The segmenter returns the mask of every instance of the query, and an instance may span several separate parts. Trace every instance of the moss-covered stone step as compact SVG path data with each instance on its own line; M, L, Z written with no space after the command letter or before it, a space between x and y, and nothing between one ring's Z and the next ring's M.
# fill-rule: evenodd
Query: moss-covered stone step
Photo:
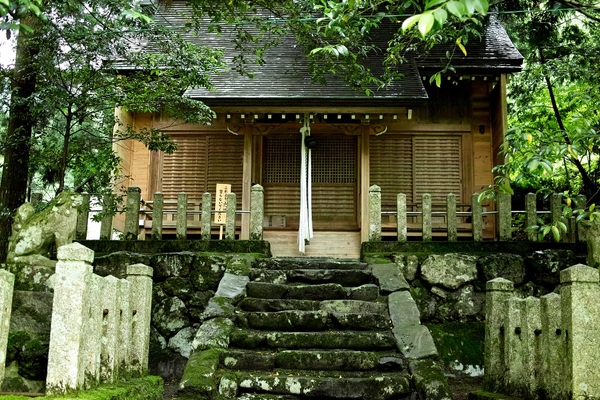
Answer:
M258 268L277 270L315 269L356 269L361 270L367 268L368 264L355 259L341 259L319 258L285 258L259 259L257 263Z
M391 323L389 316L380 314L349 313L339 312L327 312L322 310L316 311L305 311L289 310L291 311L267 312L244 312L238 313L237 318L238 327L267 330L284 331L318 331L330 329L369 330L386 330L391 329Z
M305 311L289 310L291 311L267 312L244 312L238 313L237 318L238 327L245 328L262 329L288 331L318 331L333 328L333 322L328 313L320 310L316 311Z
M390 357L390 354L370 351L346 350L326 350L328 349L265 351L230 349L222 354L221 363L226 368L236 370L258 370L269 371L276 368L310 370L364 371L378 369L380 365L388 364L386 360ZM403 363L396 363L397 368L402 368ZM386 365L386 369L390 370L390 365Z
M327 300L320 302L319 309L329 312L355 313L366 314L380 314L388 317L388 309L387 304L382 302L378 303L378 302L354 300Z
M247 285L247 297L274 299L281 299L285 298L290 299L318 300L337 299L345 299L348 295L343 285L331 283L321 284L305 284L295 285L275 284L263 282L249 282Z
M316 300L283 299L267 299L247 297L238 304L239 309L245 311L273 312L290 310L311 311L319 310L321 302Z
M282 395L264 394L250 393L246 393L241 396L237 397L237 400L300 400L301 398L297 396L289 395Z
M372 273L362 270L321 269L296 269L288 272L288 281L299 282L305 282L309 283L313 282L332 283L338 283L344 286L358 286L369 283L373 283Z
M321 376L310 374L290 374L291 376L274 373L259 375L249 373L239 379L239 392L252 391L260 393L281 394L285 395L289 394L322 399L349 399L384 400L401 397L410 393L410 386L408 376L402 373L376 373L359 375L350 373L338 372L339 376Z
M384 350L396 348L396 341L394 335L389 331L341 331L333 330L313 332L272 332L236 329L232 332L230 342L231 347L250 349L279 348L302 349L342 349L365 350Z

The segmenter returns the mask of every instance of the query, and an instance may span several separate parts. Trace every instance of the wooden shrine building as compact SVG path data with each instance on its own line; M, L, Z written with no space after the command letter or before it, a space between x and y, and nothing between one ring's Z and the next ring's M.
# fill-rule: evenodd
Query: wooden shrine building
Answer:
M397 193L406 193L409 209L418 210L423 193L431 193L433 204L444 205L447 193L456 193L459 206L466 210L472 194L485 188L493 182L492 168L503 160L498 154L506 128L506 83L508 74L520 70L522 58L496 17L488 17L481 40L473 39L466 46L467 56L457 51L450 62L456 71L443 76L441 88L429 84L429 78L445 66L447 47L439 46L426 55L417 54L400 67L404 76L385 90L375 91L369 96L346 87L341 80L333 77L324 85L311 82L306 60L292 39L286 39L276 48L267 51L264 65L256 67L253 79L229 71L213 77L216 90L193 89L187 94L210 105L217 115L210 125L179 124L156 115L119 112L121 119L137 128L154 127L169 133L179 148L173 155L151 152L137 141L118 142L116 149L122 160L123 174L130 177L127 183L140 186L144 200L151 202L156 191L163 192L166 204L175 203L179 192L187 193L191 209L199 210L203 192L211 192L214 200L216 183L230 184L238 200L238 210L249 210L251 185L258 184L264 186L265 204L264 239L270 241L274 256L310 255L314 256L358 257L361 242L368 239L368 188L375 184L382 188L382 210L395 210ZM298 245L301 204L305 210L308 202L314 236L306 247ZM155 16L159 22L181 25L186 2L173 1L169 11ZM225 32L221 36L205 33L201 43L232 51L231 39ZM248 238L248 218L242 212L238 220L240 238ZM495 234L491 217L483 233L490 238ZM383 214L383 222L393 222L394 214ZM194 234L193 213L189 225L189 233ZM313 146L307 158L304 143ZM308 197L301 180L308 181ZM310 162L310 175L302 174ZM375 66L382 59L375 57L371 61Z

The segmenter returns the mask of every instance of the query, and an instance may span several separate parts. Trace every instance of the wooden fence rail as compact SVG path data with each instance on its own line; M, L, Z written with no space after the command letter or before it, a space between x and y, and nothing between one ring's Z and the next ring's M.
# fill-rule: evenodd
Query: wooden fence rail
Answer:
M525 215L524 227L528 241L538 241L538 231L526 228L538 225L538 216L547 214L551 215L549 223L554 224L560 221L567 226L567 232L560 231L561 235L560 241L573 243L581 239L578 234L578 228L574 217L566 219L563 215L562 208L562 196L558 194L551 195L549 211L538 211L536 207L536 195L532 193L526 195L525 204L525 210L512 210L510 195L505 193L498 194L495 202L496 210L490 211L485 211L478 199L479 193L474 193L469 204L458 205L456 195L451 193L447 195L445 205L434 205L430 194L423 194L420 206L420 211L410 211L406 199L406 195L402 193L397 195L396 211L382 211L381 198L381 190L379 186L374 185L370 187L369 198L369 241L381 241L384 228L390 228L382 223L382 215L395 215L396 232L397 240L401 242L408 241L408 229L420 231L423 241L431 241L433 237L433 230L435 226L436 231L445 231L447 241L457 241L459 228L469 233L474 241L483 241L484 218L494 217L496 221L497 236L500 241L510 241L513 237L513 217L516 213ZM434 224L434 220L441 217L446 221L442 224ZM420 220L418 225L414 223L409 223L409 220ZM468 211L458 211L468 205Z
M236 236L236 216L243 214L250 214L250 240L262 240L262 224L264 212L264 198L262 185L253 185L251 192L251 210L236 210L237 198L235 193L228 193L226 210L212 210L212 195L208 193L203 193L201 205L195 202L189 202L187 194L181 192L176 203L165 201L162 193L158 192L154 194L153 202L144 202L142 206L140 189L136 186L128 187L125 209L125 222L123 236L125 240L146 239L145 229L151 228L151 240L162 240L164 227L175 227L175 234L177 239L183 240L187 238L189 228L199 229L201 240L211 240L213 226L219 226L213 223L213 214L220 213L225 213L224 239L234 240ZM87 235L87 224L90 210L79 213L76 235L77 239L85 239ZM112 233L112 216L108 215L101 220L100 240L110 240ZM111 204L115 200L109 197L104 199L105 204ZM89 194L87 198L89 204Z

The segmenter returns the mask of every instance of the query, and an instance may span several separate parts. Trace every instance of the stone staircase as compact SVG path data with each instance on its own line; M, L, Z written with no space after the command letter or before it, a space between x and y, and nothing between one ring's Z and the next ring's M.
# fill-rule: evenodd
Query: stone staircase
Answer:
M180 387L180 398L265 399L363 399L367 400L400 399L450 399L442 372L435 363L436 350L426 327L419 324L418 310L408 291L408 285L393 263L369 265L355 260L300 259L269 259L260 261L258 267L250 270L247 277L235 276L229 283L221 282L230 289L218 290L209 315L217 318L206 319L200 329L193 346L196 350L189 359ZM245 286L245 295L241 300L234 294L236 283ZM230 302L218 299L225 293L229 293Z

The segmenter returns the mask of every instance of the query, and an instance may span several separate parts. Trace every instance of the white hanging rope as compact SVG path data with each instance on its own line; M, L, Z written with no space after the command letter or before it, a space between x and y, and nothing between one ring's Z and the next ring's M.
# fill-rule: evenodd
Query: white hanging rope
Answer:
M298 238L299 252L305 254L305 244L313 238L312 217L312 193L311 170L311 149L306 147L305 142L305 138L310 136L310 122L308 113L305 113L303 126L300 130L301 136L301 151L300 202L300 216Z

